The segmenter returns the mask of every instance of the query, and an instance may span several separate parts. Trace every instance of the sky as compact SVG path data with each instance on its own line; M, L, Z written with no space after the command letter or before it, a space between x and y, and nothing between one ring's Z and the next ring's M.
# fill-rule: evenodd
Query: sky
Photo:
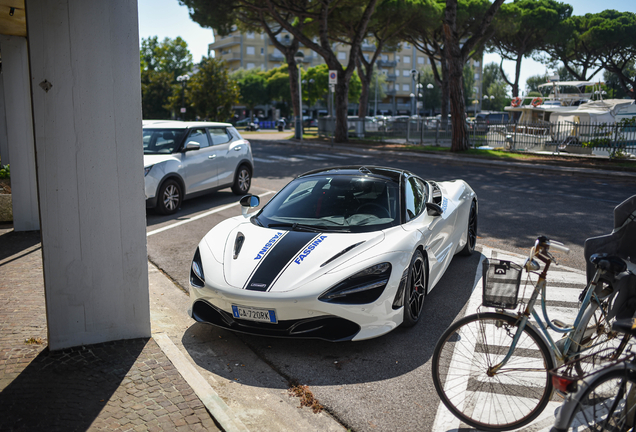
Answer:
M198 63L203 56L207 56L208 45L214 41L212 29L204 29L190 19L187 7L179 5L178 0L138 0L139 22L140 39L156 36L162 41L165 37L174 38L181 36L187 43L189 49L193 56L193 61ZM632 0L570 0L566 3L572 4L574 15L582 15L588 13L597 13L607 9L615 9L619 11L628 11L636 13L636 1ZM524 90L526 79L531 76L546 73L546 66L529 58L524 58L521 65L520 88ZM514 62L504 60L504 70L511 80L514 76ZM495 62L499 65L500 55L487 53L484 57L484 64ZM595 78L601 77L599 73Z

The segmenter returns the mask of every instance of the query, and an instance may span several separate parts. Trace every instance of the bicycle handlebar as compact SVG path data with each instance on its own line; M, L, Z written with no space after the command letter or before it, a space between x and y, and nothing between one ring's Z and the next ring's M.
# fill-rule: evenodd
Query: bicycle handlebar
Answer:
M548 240L546 245L550 248L559 251L566 253L566 254L570 252L570 249L566 247L563 243L553 240Z

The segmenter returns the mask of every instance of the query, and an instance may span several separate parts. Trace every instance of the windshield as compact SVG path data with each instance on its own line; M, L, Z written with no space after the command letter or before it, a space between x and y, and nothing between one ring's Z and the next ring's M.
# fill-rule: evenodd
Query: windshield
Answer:
M169 154L174 152L181 143L182 140L185 133L185 129L143 129L143 142L144 154Z
M389 180L361 176L335 175L331 176L299 178L291 182L278 194L252 219L253 223L268 227L288 228L294 230L314 230L324 232L332 231L349 232L365 232L383 229L398 225L400 220L399 189L398 184Z

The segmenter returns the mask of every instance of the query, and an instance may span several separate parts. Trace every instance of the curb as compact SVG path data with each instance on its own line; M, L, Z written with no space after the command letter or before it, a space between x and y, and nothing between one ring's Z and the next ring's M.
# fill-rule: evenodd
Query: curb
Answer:
M333 145L305 142L299 142L295 140L257 140L250 140L250 142L271 143L300 147L309 147L327 149L333 150L336 149L358 153L375 154L379 155L388 154L434 160L442 162L450 163L454 165L464 165L481 166L510 169L511 165L518 169L531 172L574 176L575 175L589 177L628 181L636 181L636 173L588 168L554 166L513 161L484 160L466 156L442 155L426 153L385 150L378 149L360 148L343 145Z

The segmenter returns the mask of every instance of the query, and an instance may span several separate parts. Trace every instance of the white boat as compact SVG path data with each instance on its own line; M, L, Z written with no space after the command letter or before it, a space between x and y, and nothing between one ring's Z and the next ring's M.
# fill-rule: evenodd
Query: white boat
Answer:
M514 123L489 128L486 138L487 145L509 148L528 149L535 151L570 151L591 154L593 148L581 147L581 143L600 138L605 139L617 139L617 136L608 136L620 113L631 113L630 109L636 109L632 99L603 99L600 92L587 93L583 91L586 87L599 85L598 83L583 81L559 81L539 85L540 89L551 89L547 98L529 98L513 100L513 105L504 109L509 112ZM598 95L599 100L592 100L592 96ZM621 138L630 139L621 133Z

